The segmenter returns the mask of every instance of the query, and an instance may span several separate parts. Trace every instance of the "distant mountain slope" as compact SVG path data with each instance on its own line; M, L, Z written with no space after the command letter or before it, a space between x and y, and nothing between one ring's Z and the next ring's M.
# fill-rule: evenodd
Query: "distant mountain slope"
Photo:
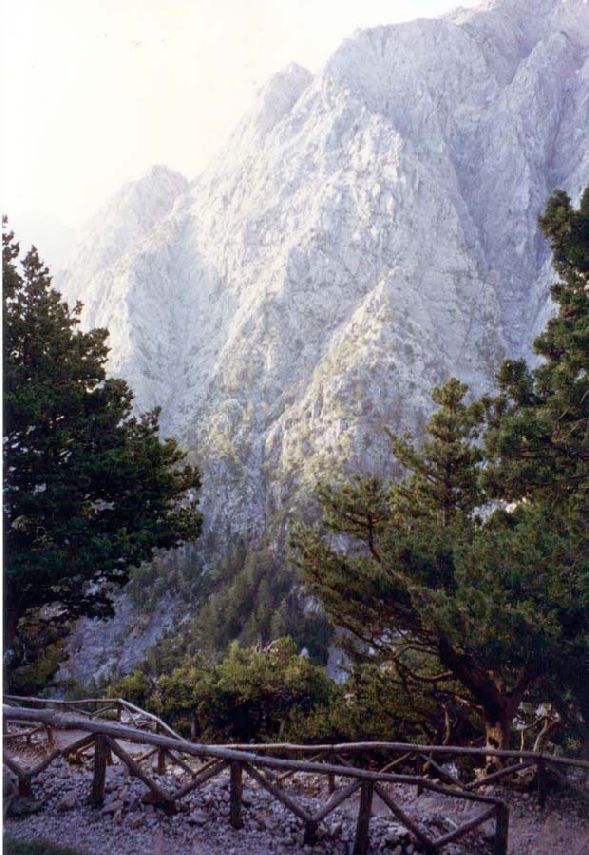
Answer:
M537 227L537 217L556 186L578 195L589 176L589 4L584 0L497 0L442 18L361 31L344 42L316 77L294 64L270 80L213 164L191 184L162 166L126 189L95 219L75 257L63 287L67 295L85 302L85 324L110 328L113 370L130 380L140 409L162 404L164 429L178 435L195 453L203 469L203 506L208 530L227 545L239 534L257 543L269 521L287 516L297 497L319 474L344 467L391 472L383 426L418 429L430 411L429 388L454 373L470 383L475 393L490 388L498 362L505 354L530 356L530 343L548 314L549 258Z

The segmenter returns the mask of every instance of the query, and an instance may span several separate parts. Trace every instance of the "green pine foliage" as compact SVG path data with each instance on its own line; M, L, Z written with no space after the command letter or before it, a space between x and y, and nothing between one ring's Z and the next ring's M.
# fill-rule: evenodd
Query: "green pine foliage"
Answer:
M542 362L531 372L523 362L504 362L498 378L501 395L487 402L489 426L486 436L486 453L490 463L485 473L485 485L492 496L504 497L519 504L509 527L511 533L509 549L527 552L527 570L517 584L535 585L545 603L539 613L551 615L539 653L544 673L551 676L547 690L569 723L584 732L581 738L589 745L589 597L589 188L585 189L579 209L575 211L567 194L559 190L550 199L540 224L551 245L555 269L560 279L551 286L551 294L558 311L533 344ZM581 720L573 713L576 706L581 710Z
M554 267L560 278L551 288L552 298L559 311L534 343L535 350L543 359L532 372L522 361L504 361L498 378L501 395L487 403L490 410L490 429L487 435L487 452L493 463L487 482L492 492L515 500L544 498L553 506L565 506L587 517L589 505L589 289L589 188L586 189L578 211L574 210L566 193L558 190L550 200L540 224L552 247Z
M4 472L5 624L7 643L15 651L19 621L41 607L52 606L53 618L63 621L82 615L103 617L112 613L111 589L128 581L129 569L151 559L156 549L171 549L198 537L201 526L197 495L200 477L173 439L159 439L158 409L136 418L132 413L132 392L124 381L106 377L107 331L99 329L83 332L78 329L81 304L71 309L51 286L51 277L34 247L19 263L19 248L11 232L3 231L4 428Z
M407 473L399 483L385 483L374 477L356 477L352 482L320 485L317 493L325 511L322 524L298 528L293 537L299 563L311 592L318 596L334 623L344 628L363 654L391 664L411 682L444 686L459 684L455 700L480 714L489 745L507 746L518 707L531 691L557 694L563 715L571 691L584 704L589 660L589 489L589 296L587 285L589 250L589 190L575 212L565 194L556 193L540 223L552 244L556 269L561 278L551 290L559 311L535 344L544 361L531 373L523 363L505 362L499 375L500 396L468 404L466 387L453 378L432 394L439 409L427 425L425 442L419 446L405 437L391 436L392 451ZM589 726L589 704L582 715Z
M284 636L290 636L301 648L306 646L312 661L325 664L332 630L322 610L308 607L300 579L295 571L274 548L263 546L248 551L243 544L236 544L232 554L200 581L199 593L202 604L194 618L171 639L168 644L180 654L174 664L184 655L204 651L211 655L216 655L226 650L234 639L245 645L266 644ZM153 659L158 660L155 671L162 668L161 651L153 651ZM168 657L166 666L171 665Z
M139 669L110 685L107 693L114 697L123 697L161 716L185 736L204 741L263 741L290 740L306 742L372 739L421 739L446 741L472 735L473 725L452 702L452 698L434 686L414 686L403 692L406 679L375 667L356 668L344 683L333 682L324 669L298 653L298 648L291 638L281 638L266 647L241 645L235 641L217 663L201 653L186 657L181 664L156 677Z
M192 543L173 551L159 552L152 561L143 563L138 567L132 569L125 591L135 606L140 610L142 615L152 614L159 609L162 598L167 596L171 592L188 607L200 598L206 591L208 587L207 575L202 571L202 560L197 543Z
M284 638L277 640L265 648L241 646L233 641L224 657L217 663L202 654L187 657L183 663L169 672L153 678L140 671L126 676L109 688L109 695L126 697L131 694L137 703L144 704L184 733L198 739L246 741L254 739L265 740L279 736L294 709L306 714L316 705L327 703L335 686L324 670L297 653L297 647L291 639Z
M119 680L107 687L107 695L110 697L121 698L143 708L148 705L154 682L148 676L145 672L140 669L135 669L134 671L121 677Z
M473 706L479 704L493 738L503 744L500 732L507 715L511 721L524 687L527 660L524 655L514 656L506 625L526 619L529 603L514 601L509 579L490 578L488 567L480 563L480 543L485 524L478 511L485 499L478 482L483 460L477 440L482 426L483 406L464 402L467 388L454 379L433 393L439 409L429 422L425 442L420 449L406 438L392 437L393 451L408 473L399 483L385 483L376 477L358 478L349 483L321 485L317 493L324 509L324 525L317 527L300 527L293 537L300 565L311 591L321 600L331 618L359 643L359 649L394 667L410 684L439 685L461 684L462 692L455 697Z
M351 741L401 741L431 744L435 743L458 744L476 736L476 722L454 702L452 695L434 684L417 684L408 680L395 668L364 663L356 665L346 682L334 686L328 703L319 705L305 713L294 710L286 726L284 736L286 740L313 743L333 743Z

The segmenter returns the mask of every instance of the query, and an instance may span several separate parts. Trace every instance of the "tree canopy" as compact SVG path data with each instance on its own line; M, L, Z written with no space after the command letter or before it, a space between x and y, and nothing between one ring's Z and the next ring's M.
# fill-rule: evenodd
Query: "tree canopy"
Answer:
M223 658L217 664L201 654L186 657L178 666L151 679L140 670L126 676L109 688L109 692L116 696L132 697L138 702L151 708L184 732L200 739L236 739L240 741L274 738L282 733L295 712L303 716L319 705L328 703L336 687L322 668L311 663L307 657L298 654L296 645L290 638L281 638L266 647L241 647L237 641L232 642Z
M112 614L111 591L127 581L130 568L150 559L156 549L170 549L198 537L201 525L197 494L201 478L174 439L159 439L158 409L139 417L132 414L132 392L125 381L106 377L108 331L98 328L85 333L78 328L81 303L71 309L51 286L51 277L34 246L22 261L13 233L3 228L4 487L5 625L8 644L13 643L19 620L29 611L54 603L66 618Z
M487 483L493 493L515 499L544 497L553 506L575 508L587 517L589 489L589 187L582 196L580 210L574 210L566 193L558 190L550 199L540 224L552 247L554 267L560 278L551 286L551 296L559 310L533 344L542 361L532 372L523 361L504 361L498 379L501 394L490 402L490 429L487 434L487 452L493 463Z
M521 536L531 543L543 542L541 554L537 555L536 574L558 579L562 594L547 589L546 594L553 597L553 615L561 630L549 674L556 701L563 710L563 700L579 706L585 728L584 739L589 743L589 609L589 187L584 191L578 211L574 209L567 194L558 190L549 201L539 223L552 248L554 267L560 279L551 286L551 294L558 311L534 343L541 360L532 372L523 362L505 361L499 373L500 396L485 402L488 412L486 451L490 464L485 474L486 487L491 495L519 502Z
M589 663L589 552L587 499L589 482L589 295L587 289L589 250L589 190L576 212L565 193L554 194L540 223L551 243L559 280L551 289L558 311L534 345L542 361L532 372L521 362L505 362L499 372L499 395L467 404L467 387L454 378L432 394L439 409L430 420L423 443L391 435L392 451L407 473L398 484L371 477L318 485L318 496L325 512L321 525L299 528L294 536L299 562L310 590L318 596L334 622L359 641L365 655L392 662L409 681L456 686L455 700L480 711L489 745L507 746L516 711L532 688L541 686L546 695L554 691L564 714L567 694L586 695L580 674ZM583 713L586 727L589 723L589 704Z
M270 644L245 647L234 641L219 660L213 660L201 652L185 656L176 666L155 673L146 665L114 681L107 689L107 695L125 698L162 716L181 733L205 741L226 740L277 740L315 742L374 739L387 740L393 731L398 739L427 741L448 738L444 699L435 686L420 687L408 696L400 691L401 683L397 676L376 667L359 667L343 682L336 682L320 667L298 652L299 646L291 639L283 636ZM472 732L470 721L462 719L459 724L461 735ZM100 687L89 687L89 691L104 692Z

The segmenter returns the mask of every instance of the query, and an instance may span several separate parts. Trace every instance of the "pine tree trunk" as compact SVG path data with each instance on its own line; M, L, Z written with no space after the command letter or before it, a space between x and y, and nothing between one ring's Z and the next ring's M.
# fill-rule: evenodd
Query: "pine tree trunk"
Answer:
M456 652L445 638L438 641L438 652L441 663L453 672L457 680L469 689L483 713L486 747L501 750L511 749L511 741L513 721L521 701L534 678L533 672L524 668L511 692L497 679L493 672L478 666L472 657ZM497 771L505 766L504 759L488 755L485 769L489 772Z
M511 741L513 718L514 712L508 703L504 707L494 710L492 715L485 713L485 747L500 750L508 750L511 746ZM485 770L489 773L501 769L505 764L504 759L490 754L487 758Z

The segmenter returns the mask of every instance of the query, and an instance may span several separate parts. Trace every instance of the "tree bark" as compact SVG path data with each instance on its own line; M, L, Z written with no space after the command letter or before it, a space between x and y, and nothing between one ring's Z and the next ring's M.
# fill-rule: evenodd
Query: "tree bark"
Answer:
M526 691L535 678L532 670L524 669L514 687L510 689L490 671L478 665L470 655L456 652L445 638L438 641L438 654L442 664L452 670L457 680L468 689L483 713L485 731L486 747L504 750L510 749L513 720ZM487 773L503 768L499 758L487 757Z
M511 738L513 714L511 712L501 711L500 715L496 715L489 718L485 717L485 747L503 750L509 750L510 746Z
M511 749L511 742L513 721L517 708L512 699L505 698L490 709L483 709L485 732L485 746L492 749L507 750ZM485 769L486 775L502 769L505 765L505 759L489 755L486 759Z

